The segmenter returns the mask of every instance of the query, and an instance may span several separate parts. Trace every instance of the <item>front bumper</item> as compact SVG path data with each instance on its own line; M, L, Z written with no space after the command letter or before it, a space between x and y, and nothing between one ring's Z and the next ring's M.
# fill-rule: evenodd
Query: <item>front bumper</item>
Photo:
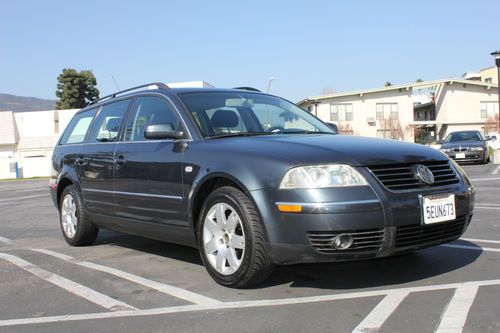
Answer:
M369 186L346 188L306 190L260 190L252 191L252 195L261 213L265 226L269 250L275 264L286 264L339 261L376 258L436 245L457 239L465 232L471 220L474 202L474 191L462 183L451 186L417 190L393 192L386 189L379 183L372 179ZM421 216L421 205L419 196L440 193L451 193L455 194L456 220L427 225L423 224ZM351 248L344 250L336 250L332 243L333 239L340 234L351 234L355 240ZM308 203L302 213L282 213L276 208L276 203L296 203L294 202Z
M446 154L449 158L454 160L458 162L479 162L484 161L485 157L485 150L481 151L469 151L461 152L457 153L457 152L446 153ZM463 154L466 156L457 158L457 154Z

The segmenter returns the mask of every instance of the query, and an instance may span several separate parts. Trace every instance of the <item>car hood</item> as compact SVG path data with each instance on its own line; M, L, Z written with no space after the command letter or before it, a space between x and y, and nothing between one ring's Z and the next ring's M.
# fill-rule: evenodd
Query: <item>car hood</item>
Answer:
M484 146L484 143L481 141L460 141L458 142L452 142L444 143L441 145L441 149L449 148L462 147L480 147Z
M246 137L235 137L210 140L209 143L231 151L269 158L277 158L293 160L298 164L345 163L357 166L402 163L415 163L425 161L437 161L447 160L446 156L437 150L422 145L392 140L340 135L318 134L305 134L301 135L277 135Z

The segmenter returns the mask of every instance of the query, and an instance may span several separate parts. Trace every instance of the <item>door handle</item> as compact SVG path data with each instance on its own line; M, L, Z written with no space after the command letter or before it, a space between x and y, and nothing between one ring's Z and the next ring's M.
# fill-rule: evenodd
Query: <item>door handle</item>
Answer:
M115 164L117 164L117 166L123 166L126 162L126 160L125 160L123 155L122 155L118 156L118 157L114 159Z

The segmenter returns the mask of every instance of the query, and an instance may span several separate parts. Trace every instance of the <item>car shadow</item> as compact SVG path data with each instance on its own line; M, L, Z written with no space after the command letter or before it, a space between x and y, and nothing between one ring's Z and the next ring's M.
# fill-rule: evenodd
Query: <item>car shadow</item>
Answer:
M268 280L249 289L261 289L286 284L293 288L305 288L347 290L380 287L408 283L440 275L465 267L478 259L482 252L481 250L467 250L456 248L438 246L406 254L379 259L344 262L313 264L305 264L277 267ZM106 230L101 230L95 245L111 244L161 257L182 261L201 266L202 262L197 250L192 248ZM461 240L452 243L456 245L478 247L473 243Z
M357 289L370 288L409 283L441 275L464 267L476 261L481 254L483 250L467 250L456 248L438 246L402 255L371 260L354 261L323 264L313 264L278 267L268 281L258 287L270 286L290 283L290 287L306 287L324 289ZM475 244L461 240L453 244L477 247Z

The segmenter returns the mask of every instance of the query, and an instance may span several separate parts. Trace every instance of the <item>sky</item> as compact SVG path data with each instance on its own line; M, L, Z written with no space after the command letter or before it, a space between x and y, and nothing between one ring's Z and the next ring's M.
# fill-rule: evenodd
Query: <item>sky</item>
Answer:
M57 79L63 68L94 71L102 95L117 91L111 75L122 89L150 82L173 82L203 80L217 87L253 86L266 92L270 76L274 78L270 91L295 102L327 90L336 92L380 87L387 81L397 84L413 82L419 78L426 80L459 77L465 72L493 66L491 52L500 48L499 17L500 1L466 1L460 0L444 1L367 1L279 1L101 1L29 1L0 1L0 93L55 99Z

